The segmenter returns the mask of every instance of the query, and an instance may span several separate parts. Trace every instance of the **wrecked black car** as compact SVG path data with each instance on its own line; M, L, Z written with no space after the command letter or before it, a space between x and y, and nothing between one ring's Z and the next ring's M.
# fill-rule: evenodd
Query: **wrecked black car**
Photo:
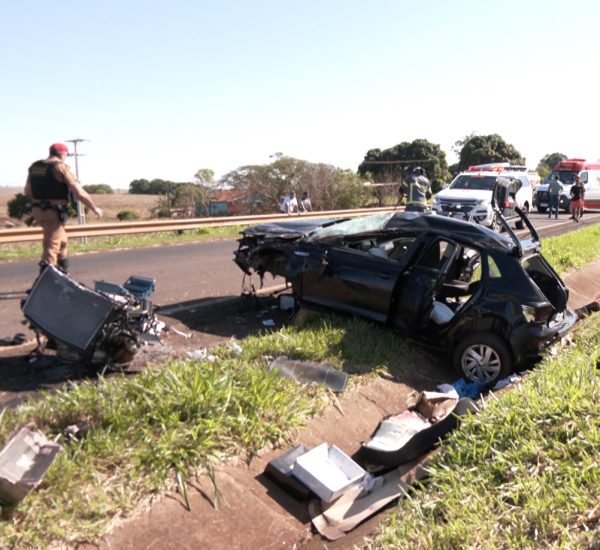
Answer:
M131 361L141 345L158 332L159 322L154 313L152 303L141 295L136 295L125 287L102 282L96 284L101 290L92 290L77 282L50 264L40 273L22 304L22 310L31 327L38 336L38 348L42 348L39 336L43 335L55 345L73 352L82 362L91 364L125 366Z
M540 253L539 237L528 219L522 218L530 230L530 239L519 239L505 221L506 234L499 234L483 226L456 219L428 214L390 212L360 218L272 223L247 228L243 231L234 260L247 275L257 273L262 279L266 273L283 277L291 284L295 298L303 307L320 308L358 315L393 326L401 333L430 346L449 352L454 368L469 381L491 383L508 375L518 366L538 356L543 349L569 331L577 318L567 306L568 290L560 278Z

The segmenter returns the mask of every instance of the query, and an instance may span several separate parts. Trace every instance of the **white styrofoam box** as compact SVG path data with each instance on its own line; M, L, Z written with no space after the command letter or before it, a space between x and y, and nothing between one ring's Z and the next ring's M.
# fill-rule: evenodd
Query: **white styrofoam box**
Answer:
M361 482L366 472L347 455L334 445L328 447L327 443L323 443L297 458L292 473L296 477L301 481L325 502L330 502L339 497L350 488Z

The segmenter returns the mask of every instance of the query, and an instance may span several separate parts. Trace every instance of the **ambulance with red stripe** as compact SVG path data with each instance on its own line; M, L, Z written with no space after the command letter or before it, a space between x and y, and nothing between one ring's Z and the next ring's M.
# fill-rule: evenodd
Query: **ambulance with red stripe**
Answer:
M570 209L570 197L569 192L571 187L575 181L575 176L579 175L585 187L585 195L584 202L586 210L591 209L600 209L600 162L593 163L580 158L574 158L561 161L554 167L552 171L543 183L538 186L534 195L534 204L538 212L543 213L547 211L548 205L548 185L557 173L560 181L564 184L564 188L560 198L560 203L559 207L567 213Z

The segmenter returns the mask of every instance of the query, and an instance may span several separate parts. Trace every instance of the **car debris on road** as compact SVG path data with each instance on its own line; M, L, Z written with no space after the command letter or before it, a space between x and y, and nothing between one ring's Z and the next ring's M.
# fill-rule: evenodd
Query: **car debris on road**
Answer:
M124 367L130 363L138 350L143 344L157 339L162 324L155 315L152 304L147 297L151 291L148 278L145 290L137 295L122 286L102 282L97 291L86 287L52 266L48 266L38 276L22 305L22 311L38 337L38 353L42 352L41 335L84 364Z

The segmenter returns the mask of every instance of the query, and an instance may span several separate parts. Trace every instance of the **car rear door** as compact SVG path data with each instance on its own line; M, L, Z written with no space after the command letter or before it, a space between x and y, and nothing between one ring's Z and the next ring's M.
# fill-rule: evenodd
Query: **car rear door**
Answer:
M312 255L307 260L302 272L301 291L303 301L362 316L381 322L386 321L389 314L390 306L394 289L409 255L405 254L401 261L376 256L365 251L337 246L324 248L318 256Z

